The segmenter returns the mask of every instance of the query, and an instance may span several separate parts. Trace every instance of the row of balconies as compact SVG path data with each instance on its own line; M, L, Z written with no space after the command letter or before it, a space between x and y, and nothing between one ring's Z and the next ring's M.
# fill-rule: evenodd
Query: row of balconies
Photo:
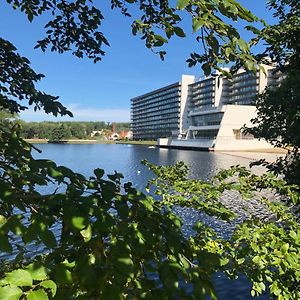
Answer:
M163 114L179 114L180 110L179 107L174 107L176 108L167 108L159 110L151 111L145 111L138 113L133 112L131 115L133 117L137 119L152 117L157 116Z
M147 123L160 122L166 120L174 119L179 119L179 115L169 114L170 115L158 116L156 118L150 119L149 118L137 119L133 118L132 120L132 124L142 124Z
M181 89L181 88L180 84L179 86L168 88L167 90L159 92L153 92L149 94L151 95L146 95L135 98L131 100L132 103L137 104L144 101L148 101L150 99L155 98L169 94L174 93L180 93Z
M165 102L169 103L173 101L169 101L171 100L180 101L180 95L174 95L174 96L166 98L153 101L149 102L146 102L142 103L137 106L135 106L131 105L131 108L134 109L140 109L146 107L154 107L160 105Z
M158 110L161 111L161 110L172 109L179 109L180 107L180 102L176 101L178 102L166 103L162 105L150 107L141 108L137 110L138 109L132 109L131 111L137 114L148 112L154 112Z

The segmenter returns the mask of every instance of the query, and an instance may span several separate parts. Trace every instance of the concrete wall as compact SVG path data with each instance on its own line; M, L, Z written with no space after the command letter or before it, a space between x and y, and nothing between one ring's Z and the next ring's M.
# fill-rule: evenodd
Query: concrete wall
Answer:
M202 149L210 149L212 148L214 144L214 140L206 139L197 139L181 140L169 138L161 138L157 140L157 145L162 147L179 148L190 148L194 149L198 148L199 150Z
M240 129L245 123L248 127L251 123L250 120L255 117L256 112L255 114L256 109L254 106L238 105L225 105L227 106L223 106L224 112L224 114L220 125L220 129L218 133L218 137L234 137L233 129Z
M215 106L217 107L222 104L221 103L223 87L223 78L219 76L220 77L216 77L214 81L215 88L214 105Z
M253 106L229 105L226 105L224 115L220 125L220 129L218 133L214 149L217 151L220 150L240 150L263 149L269 149L274 147L272 145L263 140L253 139L236 139L233 130L236 129L241 129L244 125L251 126L250 120L256 116L256 108Z
M188 129L188 121L187 123L188 117L188 85L191 84L195 82L195 76L191 75L182 75L181 86L181 91L180 110L180 123L179 127L180 131L181 132Z
M268 83L268 70L273 69L274 69L274 67L266 65L261 65L265 70L266 74L261 70L259 70L259 94L263 93L263 92L265 89Z

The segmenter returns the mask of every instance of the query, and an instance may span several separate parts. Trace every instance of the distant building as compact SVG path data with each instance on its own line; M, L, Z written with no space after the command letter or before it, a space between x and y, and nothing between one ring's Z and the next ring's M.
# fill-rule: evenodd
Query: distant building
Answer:
M109 135L108 139L110 140L114 140L114 141L119 139L120 137L118 133L114 132L113 133Z
M92 131L90 135L91 137L100 136L104 134L104 131L102 130L96 130Z
M158 140L158 145L162 147L189 148L219 150L241 150L270 148L273 146L262 140L256 140L253 136L245 134L242 129L243 125L251 126L251 121L256 115L256 109L254 105L255 99L268 86L278 86L283 78L281 73L277 71L274 67L264 65L265 72L260 70L255 73L248 72L242 69L235 74L231 80L222 77L217 74L211 77L205 78L189 85L188 89L187 116L189 126L184 135L180 135L176 138L170 136L167 138L162 138Z
M194 82L195 76L183 75L181 81L161 88L131 99L131 122L133 137L134 140L154 140L161 137L168 137L173 135L177 135L188 128L187 117L187 109L188 85Z
M123 131L119 132L119 138L122 139L126 139L131 140L132 138L132 131Z

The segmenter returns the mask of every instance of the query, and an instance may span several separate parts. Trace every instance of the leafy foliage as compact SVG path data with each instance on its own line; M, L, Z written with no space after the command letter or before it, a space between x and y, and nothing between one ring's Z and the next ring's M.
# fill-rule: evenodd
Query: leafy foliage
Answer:
M300 293L297 287L300 280L299 274L300 234L300 226L297 219L297 215L293 214L286 206L279 202L270 201L261 194L258 200L269 208L269 212L273 217L265 220L250 216L237 226L229 241L217 239L215 233L210 236L206 246L215 247L215 251L219 251L218 246L222 248L220 259L223 266L222 270L231 278L236 278L241 274L245 274L252 283L251 296L257 296L267 291L277 299L299 299ZM286 197L295 205L299 207L300 202L299 185L289 185L283 180L278 179L271 173L266 173L260 176L254 174L249 170L239 166L233 167L227 170L222 170L215 176L214 184L187 178L187 166L180 162L175 166L155 166L144 160L144 163L158 176L150 182L155 189L156 194L162 195L162 203L173 206L192 207L202 211L209 215L216 216L228 221L235 216L220 200L221 193L227 190L238 191L244 198L255 197L258 191L265 191L270 188L273 193ZM195 242L202 244L206 234L202 234L196 237ZM206 225L198 222L195 228L202 228ZM210 263L203 256L206 265ZM241 198L240 210L243 206L243 202ZM201 264L200 258L197 264ZM213 260L213 256L208 259Z
M51 113L56 116L59 115L66 115L73 116L61 103L57 101L58 97L52 96L39 91L35 87L35 83L45 76L36 73L31 69L30 64L27 58L21 56L16 52L16 48L9 42L1 38L0 39L0 107L7 110L11 113L18 113L28 107L20 104L19 101L26 100L30 106L32 104L35 110L42 109L47 113Z
M240 35L237 29L229 21L235 21L242 20L249 24L258 20L254 15L235 0L218 1L208 0L204 1L184 0L173 1L155 0L133 0L127 1L111 0L111 8L118 9L127 17L135 16L136 11L133 7L137 4L140 15L132 24L132 34L141 36L146 46L159 54L163 60L166 50L159 50L173 37L185 38L187 31L182 24L183 17L191 17L192 28L202 53L194 52L188 60L190 67L200 62L206 75L210 74L215 69L225 72L219 65L231 62L238 65L244 65L247 69L255 71L257 66L256 59L251 55L250 46ZM44 51L49 48L60 53L71 50L74 55L81 58L85 56L91 59L95 62L99 61L104 54L103 45L109 46L109 42L99 29L104 18L100 8L93 6L92 1L81 0L71 1L24 1L6 0L16 9L21 9L27 16L30 22L34 18L43 14L50 20L45 25L46 37L38 42L36 46ZM256 31L253 27L249 26L245 30Z
M203 273L199 265L193 263L196 258L194 249L198 248L195 240L186 239L181 231L182 221L162 203L134 189L130 183L125 184L122 190L120 184L121 174L108 175L109 180L103 179L104 171L96 168L93 176L88 179L48 160L34 160L30 154L31 146L18 138L17 128L13 128L11 132L2 132L1 139L7 144L14 144L13 152L9 156L10 149L5 149L6 159L1 166L1 251L17 255L16 261L8 268L20 266L9 272L2 279L0 293L13 292L31 299L33 293L38 293L45 298L55 294L56 299L79 296L91 299L102 297L108 299L140 297L151 299L186 295L188 291L180 285L180 281L188 281L194 286L195 292L191 299L208 294L215 294L210 280L211 275L221 264L219 257L222 251L216 255L216 262ZM45 255L34 257L27 246L32 244L44 246ZM54 192L46 195L38 192L38 187L50 183L56 184ZM13 251L13 241L16 235L21 237L22 243ZM208 255L213 250L205 248L205 242L200 252ZM59 192L60 185L64 187L65 192ZM15 212L14 207L19 208L19 213ZM199 233L207 231L199 228ZM54 235L54 224L56 231Z
M47 13L53 17L49 22L45 24L46 33L46 37L38 42L35 48L39 48L44 52L49 46L53 52L54 51L61 53L72 49L72 54L78 57L82 58L84 55L91 59L95 62L99 61L105 52L101 49L103 44L109 46L108 42L101 32L97 30L103 19L103 17L99 9L91 5L90 6L91 1L82 0L70 1L54 1L56 0L45 1L7 0L7 2L13 5L14 9L20 9L25 12L30 22L32 21L34 17Z
M266 291L279 299L299 299L299 248L300 229L294 211L282 203L271 202L255 194L259 190L270 190L286 198L291 205L299 206L299 185L291 185L269 173L260 176L254 175L247 169L238 166L220 172L211 183L188 178L188 167L182 163L172 166L155 166L144 162L157 176L148 184L156 193L155 197L136 190L131 183L122 184L122 175L117 173L104 177L104 170L96 169L90 179L50 160L37 160L32 157L32 151L37 149L20 138L20 124L1 123L0 140L0 253L9 255L10 260L3 261L0 271L0 299L74 299L194 299L217 298L212 279L217 272L222 272L232 278L245 274L252 282L252 297ZM184 37L184 30L180 26L183 14L188 13L192 16L194 31L200 33L197 39L204 49L204 55L192 54L189 64L203 63L203 69L207 75L222 62L236 62L251 70L256 69L256 59L251 55L249 46L240 36L236 29L223 20L244 20L251 23L257 19L235 0L217 1L208 0L204 1L179 0L175 7L172 2L155 0L111 0L112 8L119 8L124 15L128 16L131 5L138 3L142 17L133 23L133 34L140 33L149 48L161 47L173 36ZM6 0L16 9L21 9L28 17L29 21L42 14L51 19L46 25L46 38L38 42L37 46L43 50L49 48L60 53L71 50L73 54L79 57L87 56L97 62L104 53L102 46L109 43L98 30L102 17L101 11L85 0L69 1L28 1ZM10 42L0 39L0 106L14 114L27 108L19 102L25 100L36 109L42 109L55 115L72 115L56 98L38 91L34 85L44 76L34 72L26 58L21 57ZM230 238L224 239L202 221L195 223L192 236L186 236L183 232L181 217L173 209L179 206L190 207L230 223L235 217L235 213L220 200L220 196L227 190L239 192L244 198L258 196L273 214L273 218L260 219L250 216L238 226ZM269 1L277 10L281 21L284 7L298 2L291 0L275 1ZM287 45L280 42L272 50L274 55ZM260 38L271 31L265 30ZM248 28L258 34L254 27ZM159 51L162 58L165 52Z
M187 61L190 67L200 63L205 74L208 75L216 69L228 76L231 75L219 66L223 63L227 63L232 62L238 66L244 65L249 70L255 71L257 67L256 59L251 55L250 46L240 35L237 29L227 20L236 21L241 20L251 23L258 20L251 12L242 6L236 0L216 1L208 0L204 1L184 0L178 0L175 6L173 2L160 0L154 1L145 0L141 1L128 1L124 2L117 0L112 0L113 6L121 8L128 14L127 2L134 4L139 2L139 7L142 14L140 18L135 21L132 26L132 31L134 35L140 34L145 41L146 47L153 49L164 46L173 35L182 38L186 36L185 29L181 23L183 16L186 18L191 18L192 30L196 35L196 39L203 54L194 52ZM166 53L163 49L158 52L163 59ZM244 29L252 31L253 27L247 27Z
M108 123L102 121L98 122L79 122L81 121L73 122L68 121L64 122L24 122L21 120L16 121L22 126L22 131L21 136L26 139L30 139L34 138L41 139L46 139L55 140L53 133L54 130L62 125L62 128L67 139L68 138L73 138L78 139L91 138L91 133L94 131L103 131L103 135L107 135L111 132L112 126ZM130 130L130 123L114 123L117 132L124 130Z
M300 21L300 5L298 0L269 0L268 3L270 9L274 12L274 16L279 20L277 24L270 26L266 26L258 35L259 38L263 39L267 46L265 53L267 55L284 70L300 70L299 58L300 56L299 49L300 37L299 39Z
M278 159L275 164L263 163L270 169L283 174L291 181L299 184L300 174L300 155L299 151L300 143L300 136L299 132L300 124L300 119L299 115L300 111L300 81L298 75L293 72L289 72L279 87L275 88L269 88L260 96L256 102L257 112L257 117L252 120L254 127L248 128L247 131L258 138L264 138L276 147L287 149L289 153L286 157Z
M299 1L289 0L269 0L269 7L274 11L274 16L278 18L278 23L271 26L267 26L260 31L256 39L264 40L267 46L265 51L261 56L268 55L285 77L278 87L273 87L268 89L261 95L257 98L256 105L258 114L256 118L252 120L254 127L246 129L256 137L265 139L276 147L287 148L288 154L283 158L279 158L273 165L262 160L262 163L272 170L279 174L284 174L287 179L291 182L300 184L300 155L299 150L300 136L299 132L300 124L300 104L299 100L300 94L299 88L300 84L298 75L300 70L299 32L300 28L300 6Z

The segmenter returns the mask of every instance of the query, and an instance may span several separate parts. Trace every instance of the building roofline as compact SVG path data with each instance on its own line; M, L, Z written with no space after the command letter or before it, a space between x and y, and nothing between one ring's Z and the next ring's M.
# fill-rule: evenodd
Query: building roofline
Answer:
M180 83L179 81L174 83L163 87L147 93L141 95L133 98L131 98L131 102L132 101L148 96L155 94L166 89L170 89L169 88L177 86L181 84L181 81Z

